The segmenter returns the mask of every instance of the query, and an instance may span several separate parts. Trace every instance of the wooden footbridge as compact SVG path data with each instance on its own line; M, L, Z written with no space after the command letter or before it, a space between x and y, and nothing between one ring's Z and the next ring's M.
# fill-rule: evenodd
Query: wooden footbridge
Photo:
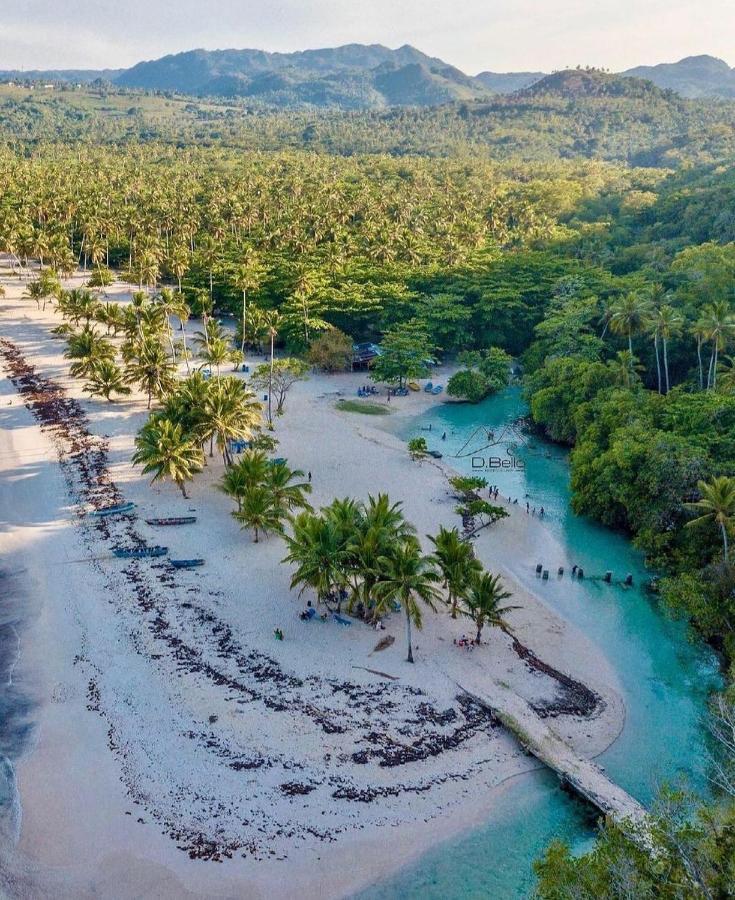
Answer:
M483 677L483 687L478 687L475 679L467 687L455 680L458 687L476 702L491 711L516 738L524 749L556 773L562 782L604 814L610 817L622 826L637 831L637 826L645 825L648 816L645 808L622 788L609 779L600 766L576 753L532 708L525 699L497 680L491 680L488 687Z

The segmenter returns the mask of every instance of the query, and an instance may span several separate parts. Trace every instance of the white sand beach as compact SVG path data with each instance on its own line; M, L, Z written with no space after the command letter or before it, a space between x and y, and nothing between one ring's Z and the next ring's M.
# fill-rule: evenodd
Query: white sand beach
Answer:
M5 377L0 388L0 484L2 569L13 570L26 614L19 626L21 651L13 676L36 702L34 747L16 765L21 811L17 844L3 850L1 887L9 896L29 898L343 897L403 866L433 845L490 818L499 791L513 790L518 776L537 765L488 713L459 694L455 679L500 680L537 707L554 712L575 700L568 686L523 661L507 634L487 629L484 645L469 653L452 644L471 624L440 609L416 636L416 664L405 663L404 620L396 613L381 634L363 624L299 620L307 598L290 591L284 541L272 535L256 545L231 516L232 502L215 487L224 469L216 455L191 487L187 502L173 484L153 486L130 464L134 435L148 415L139 395L113 403L87 399L63 358L64 342L49 332L59 319L21 296L25 284L5 274L0 310L0 363ZM347 495L362 499L382 491L401 503L421 536L459 524L442 464L411 462L403 443L382 427L379 418L337 411L336 393L352 396L365 374L313 376L290 391L284 416L275 420L280 456L312 475L314 507ZM515 636L539 658L596 695L591 715L553 714L553 728L582 755L595 756L614 742L625 716L615 677L601 650L511 577L507 559L563 558L543 523L511 508L510 517L480 533L474 546L487 569L502 572L519 610L509 615ZM18 392L19 358L59 386L79 405L71 436L41 426L33 399ZM141 543L169 545L172 557L205 557L202 569L174 572L165 561L114 559L111 548ZM102 520L78 514L102 497L135 501L133 516ZM419 393L391 402L392 417L414 414L438 398ZM196 514L195 525L161 530L145 524L146 517ZM375 653L375 644L388 633L394 645ZM127 287L115 284L109 298L126 299ZM274 641L273 628L283 629L284 641Z

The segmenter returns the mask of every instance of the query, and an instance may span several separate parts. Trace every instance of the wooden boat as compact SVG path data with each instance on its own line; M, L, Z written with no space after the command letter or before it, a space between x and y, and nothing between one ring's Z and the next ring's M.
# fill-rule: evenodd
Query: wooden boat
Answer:
M165 556L168 552L168 547L162 546L151 546L132 550L114 549L113 552L115 557L125 559L135 559L156 557Z
M102 517L110 515L126 513L131 511L135 508L136 504L132 502L126 502L107 507L105 507L95 510L89 512L88 515L95 517Z
M155 526L174 526L190 524L196 522L196 516L183 516L181 517L155 518L145 520L148 525Z
M432 449L427 451L427 454L433 458L437 459L441 459L443 455L442 454L442 453L437 450Z
M420 390L420 385L415 381L410 381L407 383L410 390L416 392Z
M443 385L435 385L431 390L432 395L437 395L441 393L443 389Z
M177 560L171 559L170 562L172 566L178 569L185 569L198 567L204 565L205 560L200 558L195 558L191 559L183 559Z

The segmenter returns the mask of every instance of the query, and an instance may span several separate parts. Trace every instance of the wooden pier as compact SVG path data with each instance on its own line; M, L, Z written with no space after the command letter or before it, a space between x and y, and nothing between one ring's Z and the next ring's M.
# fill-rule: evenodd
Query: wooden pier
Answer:
M489 687L479 687L474 683L467 687L455 681L458 687L477 703L493 712L503 724L516 738L523 748L556 773L562 782L604 814L610 817L620 825L637 827L645 824L647 817L646 809L622 788L613 782L597 764L580 756L537 715L525 699L498 681L492 681Z

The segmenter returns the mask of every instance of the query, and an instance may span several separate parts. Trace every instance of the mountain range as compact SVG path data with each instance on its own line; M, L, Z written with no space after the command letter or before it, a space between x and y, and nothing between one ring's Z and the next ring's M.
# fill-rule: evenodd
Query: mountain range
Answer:
M454 101L488 100L492 95L522 93L532 88L538 93L558 91L558 73L529 72L497 73L486 71L471 77L455 67L407 45L394 49L379 45L350 44L340 47L281 53L252 49L211 51L200 49L174 54L118 70L66 70L0 71L0 79L77 83L107 82L119 87L192 95L243 98L258 106L372 109L399 106L435 106ZM735 70L722 60L709 56L694 56L672 63L637 67L604 79L586 83L582 69L577 81L566 79L563 85L568 92L575 82L583 93L603 86L606 93L636 93L632 84L620 83L622 79L642 79L687 98L735 98Z

